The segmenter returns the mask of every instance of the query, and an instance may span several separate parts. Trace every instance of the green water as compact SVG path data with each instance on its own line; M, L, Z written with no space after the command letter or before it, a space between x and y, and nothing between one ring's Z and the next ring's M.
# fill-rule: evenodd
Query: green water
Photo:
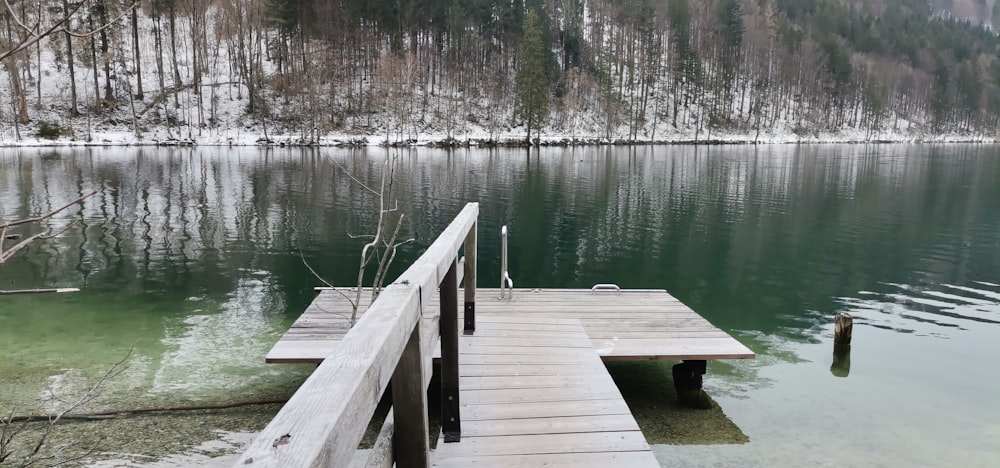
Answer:
M595 148L448 152L428 149L401 152L393 189L410 221L404 234L417 238L397 258L397 272L422 251L468 200L481 202L479 285L498 284L498 227L511 226L510 269L518 287L585 287L610 281L629 288L664 288L759 353L756 361L712 362L705 387L750 443L714 445L656 445L654 449L664 464L723 466L984 466L1000 464L1000 208L1000 148L993 146L829 146ZM60 226L77 216L82 222L57 239L36 244L0 268L0 288L81 287L74 295L0 296L0 408L37 408L46 388L72 395L133 348L128 370L112 382L97 404L109 407L234 400L284 395L308 373L308 367L263 365L263 355L309 301L317 281L302 264L303 257L333 284L352 284L361 242L348 236L372 230L376 201L333 162L371 186L378 184L384 150L206 149L8 150L0 153L0 220L46 212L96 188L101 193L50 224ZM842 310L856 316L850 372L846 378L831 374L832 316Z

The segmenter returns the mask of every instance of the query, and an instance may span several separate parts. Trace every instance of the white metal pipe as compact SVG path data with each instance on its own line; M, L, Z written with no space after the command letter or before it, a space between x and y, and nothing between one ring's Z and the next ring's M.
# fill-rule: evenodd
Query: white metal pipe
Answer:
M501 229L501 260L500 293L500 299L505 299L505 292L506 280L509 276L507 272L507 241L508 229L506 225L503 225Z

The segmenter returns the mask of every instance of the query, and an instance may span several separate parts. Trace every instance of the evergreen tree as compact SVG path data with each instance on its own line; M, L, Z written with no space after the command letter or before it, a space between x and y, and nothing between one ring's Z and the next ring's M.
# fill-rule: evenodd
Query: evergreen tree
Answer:
M933 128L935 132L943 132L950 121L951 92L950 94L950 78L947 67L944 62L939 57L938 66L935 75L935 79L931 104L931 113L933 120Z
M527 132L526 140L530 145L532 129L537 130L548 116L549 110L549 65L551 61L547 50L544 44L543 32L538 13L534 9L530 9L525 18L523 37L520 50L518 70L515 79L516 92L515 99L515 117L524 120Z
M980 81L977 68L973 63L966 61L960 66L958 76L958 88L961 95L961 101L960 105L964 116L964 123L966 131L970 130L975 122L977 113L980 107L980 98L982 91L982 85Z

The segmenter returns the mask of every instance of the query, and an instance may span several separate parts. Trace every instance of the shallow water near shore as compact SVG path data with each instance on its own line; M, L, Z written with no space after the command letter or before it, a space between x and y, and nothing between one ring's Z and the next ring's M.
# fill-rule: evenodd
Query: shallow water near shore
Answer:
M996 352L1000 326L1000 147L985 145L818 145L814 146L579 148L472 150L389 150L399 159L394 188L414 242L401 251L393 275L417 257L468 200L481 202L479 284L498 284L499 226L511 229L510 268L518 286L584 288L611 281L625 288L663 288L758 352L758 360L710 362L704 385L727 420L684 437L670 414L651 411L664 384L655 368L613 368L616 378L629 380L628 399L662 463L692 466L988 466L1000 463L1000 356ZM0 219L9 220L49 211L93 189L101 192L51 223L58 228L78 216L82 221L58 238L36 244L0 268L0 289L80 287L79 294L0 296L0 410L28 414L54 408L50 394L71 399L132 350L127 367L88 408L93 410L217 403L287 397L313 367L263 364L263 355L307 305L318 282L303 265L303 257L333 284L353 284L361 242L348 236L372 230L375 201L333 161L369 185L377 185L385 149L111 149L0 150ZM218 431L253 431L273 408L211 412L195 418L205 431L184 431L194 420L168 425L168 417L141 419L170 429L171 442L150 457L198 446ZM833 315L847 311L856 317L849 372L842 378L831 373ZM122 431L121 427L95 421L94 430ZM101 447L112 459L122 451Z

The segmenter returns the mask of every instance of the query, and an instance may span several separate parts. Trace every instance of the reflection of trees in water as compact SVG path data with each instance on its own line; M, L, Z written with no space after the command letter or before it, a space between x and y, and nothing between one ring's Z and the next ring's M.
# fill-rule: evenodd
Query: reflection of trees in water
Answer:
M477 150L202 149L74 151L44 162L28 152L4 155L0 205L6 213L42 209L69 199L90 185L105 189L99 198L85 204L86 226L31 259L40 266L22 270L64 282L109 282L142 291L229 294L247 269L273 271L280 291L302 303L310 280L301 270L297 248L332 281L350 285L360 244L346 235L368 231L375 201L328 160L335 157L363 182L376 185L384 151L398 151L402 162L396 182L402 210L410 215L405 234L418 240L401 252L400 268L417 255L467 200L481 201L482 282L496 284L498 263L494 238L501 224L512 225L511 266L519 285L583 287L612 280L626 287L664 287L725 327L743 329L780 326L781 318L760 324L760 316L797 315L806 308L831 311L838 305L832 300L886 280L912 283L954 281L999 266L989 229L997 230L998 164L983 147L877 146L826 146L563 148L526 153L523 149Z
M511 210L484 206L486 217L498 212L513 222L511 255L514 276L524 285L585 287L597 282L617 281L628 287L665 287L725 327L774 330L783 324L795 326L782 315L801 316L806 309L836 310L835 297L856 292L878 280L949 281L976 271L996 271L997 260L989 232L995 232L997 189L987 182L997 176L998 164L975 147L866 146L742 147L676 147L600 148L552 150L530 159L513 152L499 152L507 167L494 172L506 173Z

